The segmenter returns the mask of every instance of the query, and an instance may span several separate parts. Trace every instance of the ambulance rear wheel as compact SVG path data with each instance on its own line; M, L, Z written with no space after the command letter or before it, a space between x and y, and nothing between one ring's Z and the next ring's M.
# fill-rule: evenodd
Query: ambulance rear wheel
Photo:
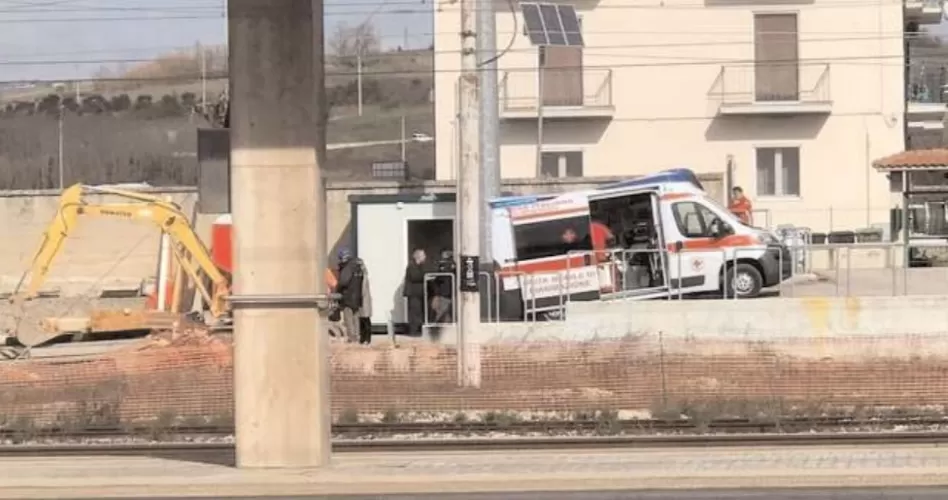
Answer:
M753 265L745 263L738 263L736 267L731 267L726 270L724 282L728 297L745 298L753 298L759 295L763 285L763 280L761 274Z

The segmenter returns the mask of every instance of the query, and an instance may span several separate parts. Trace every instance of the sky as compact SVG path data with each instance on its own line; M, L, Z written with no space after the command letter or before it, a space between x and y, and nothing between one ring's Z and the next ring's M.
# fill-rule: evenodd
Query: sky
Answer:
M0 81L7 82L22 80L64 80L89 77L107 61L152 59L156 55L201 44L223 44L226 40L225 0L0 0ZM427 47L431 42L431 0L325 0L326 30L329 35L340 22L354 25L367 20L375 25L384 47L394 48L405 44L405 33L408 29L408 48Z
M220 45L226 41L225 0L0 0L0 82L23 80L66 80L91 77L102 66L118 67L118 63L108 64L104 62L126 60L130 64L178 49L194 47L196 43ZM432 19L431 0L326 0L325 7L327 36L340 22L354 25L367 20L375 25L385 49L405 45L406 28L408 33L408 48L426 47L431 44ZM948 35L948 24L944 22L932 30L943 37Z

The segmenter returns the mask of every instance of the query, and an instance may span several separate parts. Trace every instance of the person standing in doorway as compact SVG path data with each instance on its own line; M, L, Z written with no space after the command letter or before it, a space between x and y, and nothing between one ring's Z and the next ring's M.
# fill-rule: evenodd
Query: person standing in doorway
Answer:
M403 296L407 299L408 335L418 337L422 336L422 330L425 319L425 308L426 252L421 249L417 249L413 252L411 261L407 265L403 282Z
M359 343L365 345L371 344L372 336L372 324L371 320L372 314L372 296L369 283L369 277L365 263L362 259L357 259L360 266L363 278L362 281L362 305L359 311Z
M446 249L441 252L441 257L437 264L437 271L439 274L432 282L433 289L431 293L433 297L431 307L433 314L432 322L437 324L446 323L452 323L454 315L454 291L456 287L457 277L457 267L451 250Z
M338 264L337 293L341 294L340 304L345 333L349 342L358 342L360 337L360 330L359 313L363 306L363 283L365 279L363 264L359 259L355 259L351 252L344 248L338 251Z
M609 226L604 223L597 220L592 220L590 224L590 233L592 246L597 263L602 263L609 260L609 248L615 245L615 236Z
M742 188L736 185L732 190L732 198L728 208L730 212L736 216L741 222L747 225L752 225L753 221L752 212L752 202L746 197Z

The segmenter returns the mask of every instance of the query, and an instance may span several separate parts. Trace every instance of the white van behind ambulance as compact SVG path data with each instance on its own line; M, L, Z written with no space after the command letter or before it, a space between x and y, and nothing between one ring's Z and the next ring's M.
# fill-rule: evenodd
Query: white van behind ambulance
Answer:
M707 196L693 171L677 169L593 189L554 195L508 197L492 200L493 256L497 266L500 303L496 305L502 319L513 320L559 316L568 301L621 297L648 299L719 292L722 296L746 298L757 296L763 288L774 286L790 276L792 267L790 252L772 233L743 224L719 203ZM602 240L607 228L614 238L608 242Z

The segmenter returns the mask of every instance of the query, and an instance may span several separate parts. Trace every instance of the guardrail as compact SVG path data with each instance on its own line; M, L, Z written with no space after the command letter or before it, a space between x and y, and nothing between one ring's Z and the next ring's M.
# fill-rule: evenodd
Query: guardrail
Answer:
M646 299L683 300L692 298L709 299L749 300L759 285L747 280L762 279L760 295L772 297L881 296L948 294L948 244L857 243L849 244L811 244L804 242L797 245L719 249L622 249L570 252L561 271L528 274L522 271L481 272L482 298L486 303L486 322L500 321L503 290L519 289L522 297L524 321L564 319L567 304L588 292L589 282L597 283L599 288L594 295L602 300L638 298ZM451 280L451 308L456 313L456 277L447 273L426 274L426 283L442 278ZM456 319L455 313L449 322L435 322L430 316L432 293L426 285L425 306L426 326L452 324ZM706 285L704 292L692 293L700 284ZM767 271L762 270L761 260L769 260ZM593 266L597 275L594 281L589 277Z
M424 327L439 326L455 324L457 316L457 277L454 273L442 272L425 273L424 285ZM482 295L485 299L486 320L489 322L498 321L500 316L499 301L499 295L496 282L496 276L482 270L479 274L479 286L488 293ZM435 298L449 301L450 319L442 322L439 317L432 318L432 303ZM432 293L431 285L444 285L442 280L447 280L449 285L448 289L450 293L446 296L441 293Z
M565 107L590 108L613 107L612 70L607 68L571 68L544 68L544 86L542 98L538 84L539 72L535 69L521 69L502 72L499 88L499 99L502 112L515 111L537 110L541 105L545 108Z
M831 102L830 81L830 67L828 63L796 61L792 62L727 64L722 66L717 77L708 93L710 99L720 105L744 105L780 102L824 103Z

